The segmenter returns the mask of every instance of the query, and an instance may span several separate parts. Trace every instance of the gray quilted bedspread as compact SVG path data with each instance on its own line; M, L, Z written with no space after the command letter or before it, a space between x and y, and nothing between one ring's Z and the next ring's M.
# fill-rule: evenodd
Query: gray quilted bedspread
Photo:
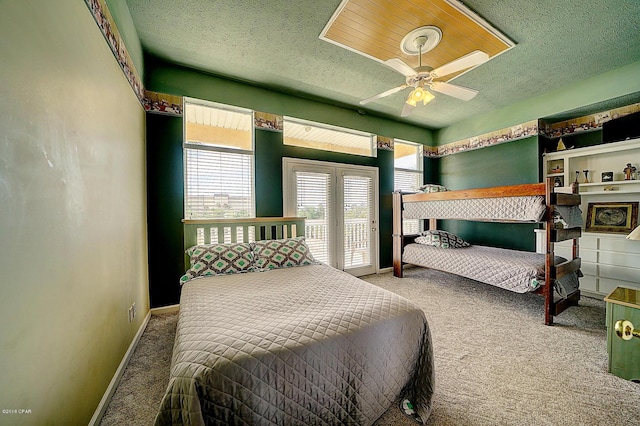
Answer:
M404 209L403 218L408 219L438 218L443 219L466 219L484 221L517 221L538 222L543 218L546 208L543 196L518 196L514 197L444 200L438 200L419 202L407 202L403 204Z
M424 421L430 415L434 383L433 359L429 328L423 312L406 299L325 265L311 265L267 271L196 279L183 285L176 338L168 387L155 421L155 425L370 425L401 397L409 398Z
M519 293L532 292L544 283L545 254L483 246L474 246L453 249L436 247L423 244L410 244L405 247L403 255L403 262L452 273ZM557 283L556 290L562 297L578 288L578 279L576 274L569 274ZM554 261L558 264L567 260L557 255Z

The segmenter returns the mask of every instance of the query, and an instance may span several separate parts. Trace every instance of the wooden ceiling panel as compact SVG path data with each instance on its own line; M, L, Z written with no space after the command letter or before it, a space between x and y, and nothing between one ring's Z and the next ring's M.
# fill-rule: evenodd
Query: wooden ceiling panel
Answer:
M434 49L422 55L422 64L436 68L475 50L485 51L491 58L513 47L514 43L456 0L348 0L344 0L338 8L320 36L320 38L382 62L392 58L400 58L412 67L417 67L419 63L418 55L409 55L402 52L400 45L405 35L417 28L429 25L438 27L442 32L442 39Z
M387 43L386 40L381 40L372 37L366 39L362 37L362 33L354 34L346 27L339 27L337 26L331 30L331 35L334 40L342 44L349 43L351 47L361 52L368 51L375 49L380 52L381 55L387 55L392 58L397 52L397 47Z

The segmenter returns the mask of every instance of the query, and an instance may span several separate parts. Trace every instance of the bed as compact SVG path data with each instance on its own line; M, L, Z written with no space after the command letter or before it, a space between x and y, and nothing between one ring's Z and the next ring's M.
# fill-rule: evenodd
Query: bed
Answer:
M410 193L394 192L393 197L393 267L395 276L403 277L403 264L408 264L445 271L520 293L535 292L544 296L545 300L544 322L548 325L553 325L553 318L570 306L578 304L580 293L578 279L581 275L578 243L581 231L580 197L576 186L571 194L555 192L552 179L547 179L545 183L504 186L489 188L449 191L435 184L433 192ZM499 248L468 245L456 236L437 229L437 219L451 219L500 222L543 223L546 235L546 250L544 254L533 253ZM405 219L428 219L429 229L422 234L406 234L403 228ZM572 259L567 259L554 255L554 243L572 239Z
M204 271L197 265L203 257L202 247L219 256L209 263L223 269L232 264L236 271L217 274L202 273L183 280L180 307L169 382L155 421L155 425L196 425L211 424L274 425L341 424L370 425L393 404L405 398L412 403L417 416L424 420L429 417L434 384L432 349L429 329L424 313L407 299L313 260L303 241L304 220L297 218L258 218L250 221L185 221L185 247L190 248L186 274ZM256 241L246 243L251 235Z

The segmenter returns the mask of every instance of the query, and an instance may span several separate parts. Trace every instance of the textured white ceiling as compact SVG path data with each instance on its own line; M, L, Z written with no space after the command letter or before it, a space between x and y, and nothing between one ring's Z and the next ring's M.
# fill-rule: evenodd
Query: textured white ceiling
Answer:
M360 100L403 83L404 77L377 62L322 40L318 36L340 3L340 0L273 0L267 1L245 0L126 0L144 50L154 55L184 66L286 92L330 101L401 120L400 114L405 93L401 92L362 107L357 104ZM467 0L464 4L518 44L515 47L485 64L455 79L456 84L480 90L480 94L468 103L442 95L426 106L416 109L405 121L433 128L441 128L480 113L497 109L640 60L640 0L539 0Z

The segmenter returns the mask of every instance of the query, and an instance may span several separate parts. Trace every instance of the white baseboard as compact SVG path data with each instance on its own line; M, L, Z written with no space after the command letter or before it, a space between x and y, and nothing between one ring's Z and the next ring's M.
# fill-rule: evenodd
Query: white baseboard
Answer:
M175 305L170 305L151 309L151 314L154 315L164 314L171 313L179 311L179 304L173 304Z
M92 418L89 422L89 426L98 426L119 383L141 337L147 326L151 316L151 312L149 312L143 321L116 371Z

